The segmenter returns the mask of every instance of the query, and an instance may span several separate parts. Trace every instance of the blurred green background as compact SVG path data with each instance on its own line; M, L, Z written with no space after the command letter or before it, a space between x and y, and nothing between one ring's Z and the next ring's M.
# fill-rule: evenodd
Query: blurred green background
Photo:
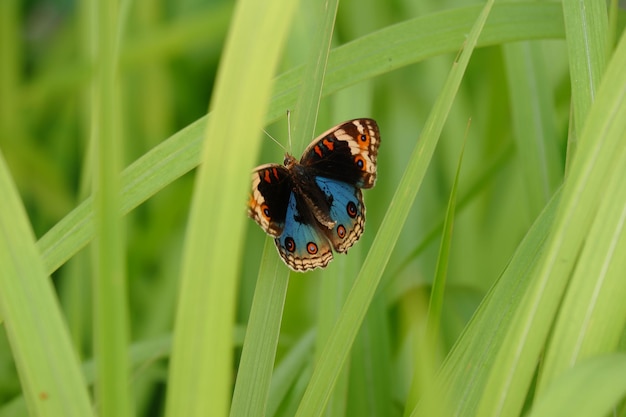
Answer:
M459 197L451 248L442 327L445 353L450 349L491 286L501 274L524 235L561 182L566 164L571 111L570 78L566 46L563 35L516 45L517 51L499 44L476 49L426 177L382 279L379 301L385 303L389 340L384 343L394 361L393 397L401 404L409 389L411 368L404 366L409 350L410 329L420 317L435 271L440 241L440 228L446 211L463 141L467 141L459 183ZM25 206L36 236L40 238L91 193L89 134L90 47L88 35L92 21L83 2L65 0L29 1L3 0L0 4L0 146ZM199 0L124 1L122 6L122 31L119 41L124 167L129 165L151 149L207 113L221 52L234 7L233 1ZM317 122L317 133L349 118L366 117L377 119L382 136L376 188L364 192L367 209L366 232L348 256L337 255L331 267L363 259L383 218L426 119L458 52L449 52L384 73L323 98ZM131 340L134 344L168 338L172 328L178 292L182 248L194 179L193 170L170 184L126 216L127 262ZM332 46L339 46L397 23L443 10L483 3L478 1L344 0L340 3ZM91 303L89 253L85 249L51 274L75 347L84 361L92 358ZM290 277L277 361L314 325L321 310L318 299L323 270ZM138 415L162 415L168 361L159 355L132 376ZM237 323L246 324L266 235L250 220L247 227L237 306ZM279 69L279 74L305 62L311 33L315 30L307 1L299 8ZM527 171L535 169L516 146L516 133L547 142L550 178L543 191L528 190ZM525 91L536 100L530 110L542 113L541 131L533 131L533 127L516 125L511 94L521 84L520 73L536 77L537 91ZM4 332L0 336L0 405L9 403L22 392ZM284 151L262 133L264 146L257 164L282 161ZM288 148L286 116L267 127L267 131ZM522 67L516 56L531 54L533 67ZM302 141L289 150L298 156L306 144ZM620 10L615 24L621 29L624 13ZM401 415L401 405L387 415ZM245 217L245 197L240 208Z

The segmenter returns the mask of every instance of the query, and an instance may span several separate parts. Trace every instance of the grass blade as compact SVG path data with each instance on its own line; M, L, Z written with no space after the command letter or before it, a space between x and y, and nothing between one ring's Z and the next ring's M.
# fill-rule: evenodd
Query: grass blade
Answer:
M468 37L458 61L453 67L439 99L435 105L411 158L410 163L395 194L393 202L385 218L370 250L370 255L366 259L345 304L337 323L320 356L326 360L317 363L309 384L296 415L300 417L321 415L324 410L373 296L388 259L412 204L433 152L443 125L461 81L465 70L490 10L492 3L488 2L475 24Z
M281 321L288 284L289 274L282 262L276 254L273 239L267 238L265 244L259 276L255 290L234 391L231 405L230 416L260 416L265 415L269 394L274 361L279 338Z
M588 235L592 220L597 212L601 197L606 190L607 180L616 170L616 160L626 129L626 120L620 116L626 113L626 77L622 70L626 64L626 37L623 37L610 64L581 136L580 149L576 154L564 186L559 209L550 240L537 270L532 276L532 280L520 308L517 312L499 353L490 376L478 414L483 416L515 415L520 412L535 370L535 365L544 346L558 307L568 283L582 246Z
M493 368L498 346L502 344L507 332L511 325L513 314L517 309L527 288L530 284L526 277L535 267L543 251L550 227L554 220L560 198L560 192L557 192L533 225L521 243L505 271L484 299L470 322L446 359L435 385L441 392L437 397L443 398L454 416L477 415L476 410L484 394L485 385ZM428 410L425 410L423 404L419 404L412 416L428 415Z
M425 408L433 415L448 415L450 411L438 401L430 382L435 379L436 371L440 367L441 357L441 330L442 314L452 239L452 235L456 210L457 192L466 140L463 141L455 177L448 203L435 273L431 290L425 330L418 333L415 343L417 348L415 353L416 357L412 376L413 380L405 409L405 416L411 415L415 408L419 398L423 398Z
M598 417L610 415L614 408L626 394L626 379L622 376L626 375L626 357L623 353L598 357L584 361L564 373L558 378L552 382L543 394L539 396L528 417Z
M79 369L78 359L72 347L53 288L35 244L35 239L17 192L3 158L0 153L0 198L3 203L0 212L0 264L2 268L0 275L0 315L4 320L4 324L20 378L22 388L29 411L38 416L89 416L93 414L85 383Z
M241 204L249 187L249 171L259 148L259 140L249 140L255 137L259 138L271 92L272 79L295 7L295 2L275 0L261 3L254 0L244 0L238 3L220 67L211 106L213 117L207 128L202 156L203 163L197 177L185 244L181 288L174 335L166 416L225 416L228 412L231 393L232 336L237 276L245 218L241 214Z
M267 238L264 251L263 266L260 271L249 320L248 328L232 404L231 416L259 416L264 415L270 388L270 383L286 295L289 274L276 255L268 255L270 251L274 251L273 239ZM310 55L306 70L306 79L311 80L302 89L299 97L294 119L294 132L303 132L296 140L300 141L313 135L320 99L327 59L329 53L338 1L324 2L324 13L319 13L319 28L312 42Z
M366 36L331 51L323 94L328 95L359 81L441 54L457 51L472 23L480 11L480 7L473 6L413 19ZM198 120L175 134L129 166L122 174L122 212L127 213L172 182L198 165L201 144L206 125L214 118L210 116ZM563 38L562 15L558 4L544 3L496 4L478 44L482 46L498 43L533 38ZM41 238L38 243L48 272L52 273L92 239L93 235L92 200L88 199L77 207ZM302 78L302 67L281 75L277 79L266 121L271 121L284 116L284 110L294 106Z
M520 42L503 46L507 71L516 147L520 155L520 163L524 172L524 180L527 196L529 218L534 219L547 203L562 180L563 173L554 124L555 117L553 110L552 95L547 82L547 76L539 45L529 42Z
M120 104L118 86L117 56L118 14L117 2L98 2L93 13L99 17L98 23L93 25L92 34L96 46L93 96L92 139L95 151L93 183L94 199L95 241L93 247L94 330L94 342L96 362L99 370L99 378L96 384L96 400L101 415L130 416L132 412L127 357L128 320L125 270L125 247L122 218L119 211L120 193L119 177L121 170L121 135L119 112Z
M626 267L626 177L626 152L621 151L621 155L617 153L613 171L608 174L609 179L606 191L600 197L598 212L587 236L574 273L567 288L567 293L563 301L545 357L544 365L538 382L537 391L542 392L549 383L566 369L588 357L616 350L626 321L626 306L617 300L626 298L626 283L623 278ZM626 138L626 127L619 135Z
M563 2L563 16L565 24L567 45L571 76L572 92L572 102L574 117L574 123L579 136L581 132L589 110L594 100L608 60L609 46L608 18L606 2L599 2L591 0L575 0Z
M318 14L319 28L311 43L311 53L304 71L304 78L307 82L301 84L301 92L298 97L294 114L293 132L296 142L307 144L314 137L319 108L330 49L338 4L338 0L330 0L323 2L314 2L313 8L324 8Z

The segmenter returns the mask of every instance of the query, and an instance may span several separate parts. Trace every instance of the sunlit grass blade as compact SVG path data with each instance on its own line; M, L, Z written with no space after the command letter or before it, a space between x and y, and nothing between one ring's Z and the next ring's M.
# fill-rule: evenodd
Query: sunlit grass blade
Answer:
M564 185L559 209L549 242L536 271L531 275L532 281L516 314L495 362L493 370L489 378L478 414L484 416L514 415L520 412L535 371L535 366L543 349L558 308L583 244L587 239L592 220L597 212L601 197L606 190L608 179L618 172L616 166L626 129L626 120L622 116L626 111L626 74L622 71L626 64L626 37L623 37L610 63L586 122L580 140L579 149L575 156L568 176Z
M558 191L542 212L518 247L515 254L502 275L486 296L445 361L438 378L434 383L440 392L437 396L444 399L454 416L476 415L476 409L484 394L484 388L498 351L497 347L502 343L511 324L513 314L517 309L530 282L526 278L535 267L543 251L550 227L553 223L560 199L560 192ZM421 403L411 416L429 415Z
M457 51L472 23L480 11L480 7L468 7L417 18L379 31L331 51L324 87L324 96L357 82L439 54ZM127 213L172 182L198 165L201 144L206 125L213 117L200 119L175 134L130 165L122 174L122 212ZM496 43L533 38L557 38L563 36L562 15L558 4L538 3L496 5L478 45L488 45ZM92 202L90 198L81 204L51 229L38 242L48 272L52 273L92 239L93 235ZM285 109L293 108L299 91L302 74L302 68L281 75L277 79L266 121L271 121L284 116Z
M598 88L606 67L610 51L609 40L607 7L606 2L600 2L592 0L576 0L562 2L571 79L573 116L576 131L575 138L580 136L589 110L596 96Z
M539 395L528 417L600 417L614 414L615 408L626 394L626 357L623 353L606 356L602 356L586 360L565 372L548 386L544 393Z
M319 295L317 300L318 312L316 323L317 334L315 363L325 359L321 355L322 349L333 329L349 291L355 279L366 252L367 239L373 235L363 234L365 242L361 241L349 250L349 255L343 254L336 254L335 259L324 271L320 271ZM361 358L356 358L359 368L352 368L352 360L343 370L340 376L327 405L325 415L361 415L360 411L350 409L351 404L350 399L351 392L360 389L376 389L371 386L365 387L361 378L366 373L369 381L372 374L376 374L375 369L382 363L367 365L367 361L375 348L367 350L371 345L368 337L383 336L371 333L357 339L353 351L358 350L362 352ZM325 119L335 123L351 118L371 116L373 111L373 99L371 83L362 83L357 86L345 89L332 96L331 101L332 112L326 115ZM370 193L366 191L363 196L366 206L371 200ZM372 396L368 404L373 407L376 398ZM364 391L357 391L354 395L362 396ZM366 220L365 231L370 229Z
M492 160L488 161L481 167L479 172L475 173L463 182L470 184L460 197L457 204L457 210L460 211L471 203L478 193L482 191L487 183L499 172L504 169L513 156L513 151L512 146L507 146L496 154ZM413 249L401 263L398 269L388 274L390 278L382 283L384 289L387 291L394 286L398 286L398 279L402 277L401 272L416 258L425 250L428 245L441 235L445 218L442 216L424 235L417 246Z
M592 226L588 234L574 273L571 279L554 328L537 385L537 392L541 393L553 379L557 377L566 369L586 358L617 349L626 319L626 305L620 301L626 297L626 281L624 277L626 266L626 152L622 151L614 165L614 171L608 176L610 180L605 193L601 196L600 206ZM623 141L626 136L626 129L619 133Z
M555 124L554 105L552 101L553 92L549 89L548 78L540 45L528 41L503 45L507 74L516 147L520 160L520 165L524 173L524 182L527 195L527 211L531 220L539 214L563 179L563 169L559 153Z
M480 12L480 5L475 5L448 10L412 19L384 29L388 35L385 40L373 33L341 47L361 51L352 57L358 59L340 58L334 63L332 57L328 67L341 69L335 76L332 71L327 72L324 96L331 89L336 89L335 82L354 72L365 73L365 79L438 54L438 49L457 50L458 40L463 38ZM232 13L232 4L223 4L197 14L191 14L152 35L129 40L121 52L121 65L127 69L133 69L149 60L162 60L182 55L195 48L214 48L222 44L225 21ZM562 6L556 2L521 1L496 4L479 42L480 46L530 39L564 38ZM36 107L53 96L75 89L77 84L84 84L88 81L89 65L77 66L63 61L62 65L40 75L24 87L22 101L25 108ZM392 60L378 58L379 53L374 53L369 61L367 52L375 45L383 45L383 49L392 53ZM280 112L282 116L286 107L282 106ZM400 49L401 53L394 53L393 49ZM295 78L300 79L302 74L296 74ZM370 64L370 68L364 68L364 64ZM398 43L384 43L390 40Z
M346 416L363 416L367 415L380 416L400 415L400 409L396 414L389 411L397 408L394 402L394 376L393 367L395 356L390 344L391 331L385 315L387 306L385 297L380 294L375 296L370 305L352 349L350 356L349 380ZM367 397L367 401L362 400Z
M148 369L152 363L161 359L165 359L169 357L171 353L171 349L172 339L170 335L166 335L152 339L145 340L131 344L128 351L128 361L130 366L132 378L136 378ZM9 404L3 404L0 408L0 417L9 417L26 415L27 411L23 396L15 397ZM98 377L98 374L94 359L92 358L82 362L82 374L87 385L92 385ZM242 326L238 326L234 329L233 344L235 348L242 346L245 330Z
M259 416L266 415L266 408L269 394L274 362L280 331L280 327L288 284L289 272L276 254L273 239L267 238L264 248L264 252L254 295L234 391L231 405L230 416Z
M232 387L232 330L234 326L235 299L245 218L242 214L242 203L249 188L249 173L259 148L259 141L270 97L272 80L282 46L286 40L295 7L295 2L272 0L261 3L254 0L242 0L237 6L221 63L211 104L212 117L206 131L201 159L203 163L197 175L184 250L180 294L174 333L166 412L167 416L224 416L228 413Z
M414 150L408 166L395 194L392 205L388 211L366 259L345 304L337 323L320 356L325 359L317 364L306 392L298 409L297 416L317 416L322 414L349 353L365 314L375 292L394 245L406 219L440 135L479 35L491 10L492 2L487 2L468 36L458 60L454 65L440 96L436 103L424 128L423 133Z
M274 416L290 390L296 383L297 378L305 374L303 370L311 360L315 339L315 331L312 330L303 335L300 339L289 351L289 352L277 366L272 376L270 391L266 412L266 416Z
M74 351L50 280L46 273L25 211L1 153L0 155L0 198L3 203L0 212L0 264L2 268L0 275L0 312L20 378L22 390L30 412L40 416L89 416L93 414L85 383L80 372L78 359Z
M0 101L6 104L0 106L0 128L4 133L3 141L5 146L9 141L20 139L21 135L19 131L23 124L22 115L17 106L9 104L19 102L20 68L23 64L22 59L23 52L20 38L22 29L19 25L19 20L21 4L18 0L8 0L0 3L0 39L2 39L2 48L0 48L0 60L3 64L0 70Z
M325 76L337 11L338 0L331 0L312 4L313 10L320 10L314 16L319 16L319 27L310 44L311 51L308 57L308 61L305 66L300 90L293 117L293 135L297 144L307 144L314 137L319 108Z
M289 270L281 265L277 256L273 255L263 261L263 266L260 271L249 319L247 336L243 349L241 362L232 403L231 416L244 416L265 415L265 409L270 387L270 383L278 340L288 282ZM304 85L299 96L294 117L294 132L300 132L296 139L300 142L313 135L320 99L327 59L329 53L338 1L324 2L324 10L318 14L319 28L312 41L311 51L305 71L308 82ZM266 239L264 258L268 257L269 251L274 251L272 239Z
M442 362L441 349L441 326L443 306L450 254L456 209L457 192L465 147L465 139L462 146L456 173L448 203L435 273L432 283L425 330L417 333L415 354L414 369L412 375L413 380L405 407L405 416L410 416L415 408L419 398L423 399L424 406L431 414L444 416L451 414L444 403L439 401L431 384Z
M450 195L443 229L443 233L438 256L437 267L433 281L429 305L427 329L426 336L435 345L440 332L442 310L448 269L456 209L456 204L458 187L464 152L466 143L464 141L461 149L455 177Z
M119 33L117 1L107 3L101 2L93 6L92 15L99 17L97 24L93 23L92 38L95 46L94 79L91 128L94 153L93 172L95 240L92 249L92 266L94 305L93 325L94 329L94 346L96 362L99 369L99 377L95 385L96 401L100 415L130 416L132 412L127 356L129 330L126 282L125 245L122 216L119 211L120 193L120 175L122 163L122 145L119 110L120 106L117 50L117 37Z
M215 49L222 45L229 19L233 11L233 4L229 3L212 4L204 10L184 15L169 24L139 36L124 41L120 53L120 65L122 70L132 70L151 64L155 61L164 61L198 47L209 49ZM77 65L74 61L68 64L67 60L63 60L57 66L35 75L33 81L23 87L22 103L27 108L36 108L42 105L56 95L64 94L77 88L77 85L86 84L90 81L90 67L87 61Z

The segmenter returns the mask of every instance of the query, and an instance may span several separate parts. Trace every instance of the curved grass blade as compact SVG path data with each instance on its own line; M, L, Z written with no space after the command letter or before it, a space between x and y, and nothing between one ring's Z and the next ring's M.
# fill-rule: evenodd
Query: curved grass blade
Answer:
M493 2L488 2L477 19L465 43L458 61L454 65L424 128L423 133L414 150L408 166L395 194L391 205L375 238L369 253L354 284L335 327L320 356L323 360L316 365L311 380L295 416L318 416L322 414L349 353L363 319L376 290L385 267L398 236L406 219L419 187L460 84L479 35L483 28Z
M254 0L243 0L238 3L219 70L211 106L213 118L206 129L201 159L203 163L197 175L184 249L180 297L175 325L166 410L167 416L226 416L230 405L232 385L232 331L234 327L235 299L239 261L246 218L241 215L242 205L249 188L249 170L259 149L260 134L271 94L272 80L295 8L295 2L276 0L261 2ZM220 195L219 203L214 199Z
M426 327L424 333L418 335L419 339L415 341L416 349L412 383L405 408L405 416L409 416L414 409L419 398L423 398L424 406L432 415L450 415L444 403L437 401L436 391L432 389L430 382L435 379L435 375L440 366L441 358L440 351L441 319L452 237L456 208L456 199L466 140L465 138L461 149L455 177L449 199L440 246L435 275L433 280L428 309Z
M270 383L279 335L288 282L289 272L278 259L277 255L267 256L270 251L274 251L273 239L267 238L261 267L250 314L248 328L232 402L231 416L265 416L270 387ZM338 4L337 0L324 2L324 11L319 13L319 28L312 42L310 55L306 70L306 79L311 81L304 85L299 96L294 119L294 132L298 131L303 133L296 139L301 141L309 136L313 136L322 88Z
M569 174L565 181L559 209L549 242L536 271L531 274L531 282L497 357L478 410L480 416L518 415L521 410L535 371L535 366L543 349L565 291L578 260L583 243L587 240L592 221L597 212L603 194L606 190L608 179L619 172L617 161L623 147L623 139L626 132L626 120L622 116L626 111L626 74L622 71L626 64L626 36L622 36L621 41L610 63L581 135L580 147L574 158Z
M527 416L531 417L600 417L610 415L612 410L626 395L626 354L615 354L608 356L602 356L584 361L564 373L560 377L553 381L543 394L538 397L535 404Z
M480 7L467 7L418 18L379 31L331 51L323 94L327 95L354 83L436 55L457 51L472 23L480 11ZM122 193L121 212L126 214L166 186L198 165L201 143L206 126L212 123L213 117L209 115L198 120L175 134L130 165L122 174ZM537 2L496 5L478 44L482 46L517 40L555 38L563 37L562 15L558 4ZM39 239L38 244L48 272L52 273L93 238L92 200L88 198ZM293 108L302 78L302 68L281 75L277 78L266 121L271 121L283 116L286 108Z
M94 416L85 382L80 372L78 359L73 349L52 284L46 273L41 257L35 245L35 239L17 190L11 178L3 157L0 152L0 199L3 203L0 212L0 264L2 268L0 275L0 312L15 361L26 403L30 412L39 416Z

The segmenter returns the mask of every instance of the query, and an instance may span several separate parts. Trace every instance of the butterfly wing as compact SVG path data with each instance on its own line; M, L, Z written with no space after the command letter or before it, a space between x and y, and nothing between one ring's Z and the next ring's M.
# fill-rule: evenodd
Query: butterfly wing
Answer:
M248 215L257 222L262 229L271 236L276 237L280 236L285 226L286 213L291 192L291 183L289 171L286 167L276 164L268 164L257 167L253 172L252 177L252 192L248 204Z
M370 188L374 186L376 178L377 167L376 163L380 138L379 128L373 119L355 119L341 124L325 132L312 142L303 153L300 163L310 168L319 175L354 185L360 188Z
M301 272L320 267L324 267L331 261L333 257L330 243L306 206L294 193L290 193L283 230L282 234L274 240L281 257L290 268L296 271Z
M330 217L337 223L331 228L323 228L322 230L331 242L336 251L342 253L346 252L360 237L364 230L365 214L365 207L363 202L361 190L354 186L344 182L322 177L317 177L315 181L330 203Z
M260 225L263 230L275 238L275 243L281 257L290 268L296 271L305 271L318 267L324 267L333 259L332 248L341 253L346 252L360 237L363 232L365 217L365 209L360 188L371 188L375 184L377 168L376 162L380 138L378 126L373 119L354 119L332 128L315 139L305 150L299 164L287 154L285 165L269 164L256 168L253 174L253 185L248 207L248 214Z

